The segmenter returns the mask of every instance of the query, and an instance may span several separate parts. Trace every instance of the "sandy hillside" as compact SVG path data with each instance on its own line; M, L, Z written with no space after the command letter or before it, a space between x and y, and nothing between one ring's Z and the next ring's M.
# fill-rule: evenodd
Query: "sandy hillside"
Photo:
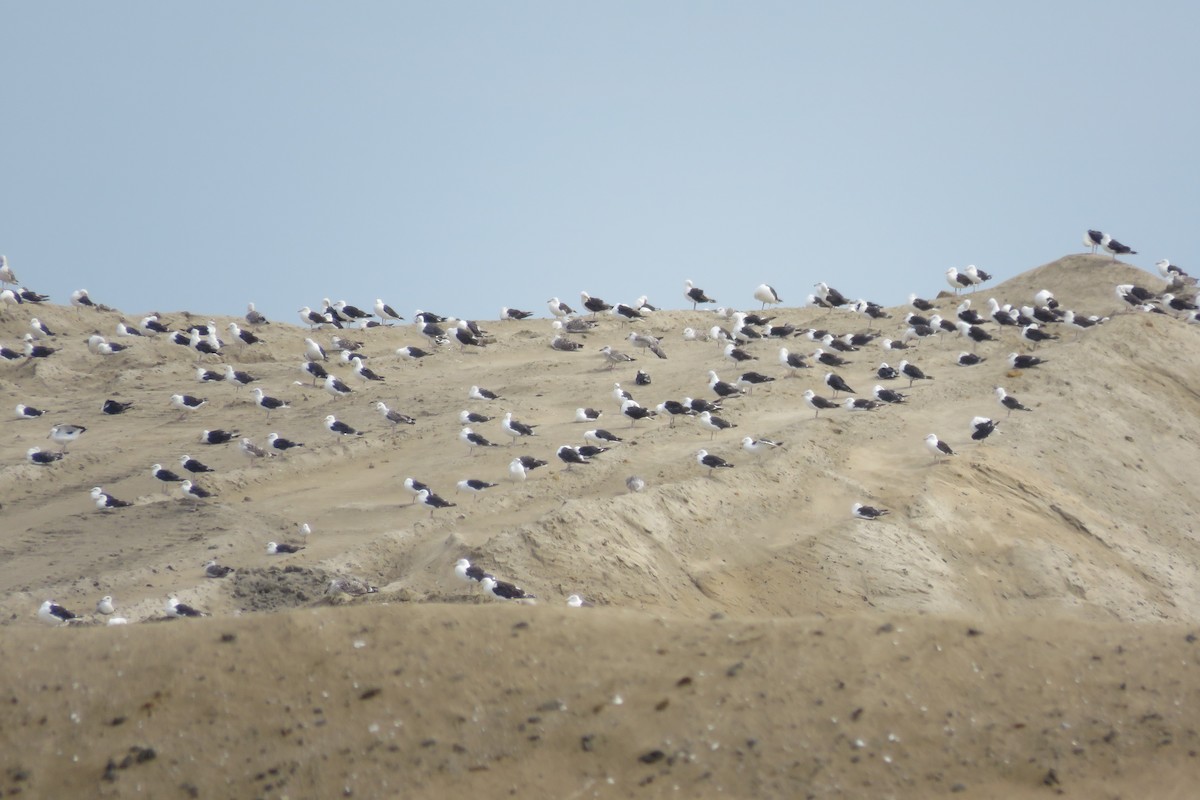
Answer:
M441 796L463 788L548 796L927 796L966 790L970 796L1184 797L1197 776L1195 637L1200 598L1196 536L1197 327L1159 314L1124 313L1111 288L1131 281L1159 291L1162 280L1102 256L1071 256L969 295L982 313L989 297L1020 305L1047 288L1067 307L1111 320L1082 334L1060 325L1035 369L1010 370L1006 354L1031 349L1008 328L978 346L980 366L954 364L970 342L941 335L899 353L868 344L836 372L867 398L880 362L914 362L934 379L890 382L909 402L868 412L812 412L801 399L806 388L829 397L822 366L790 378L777 359L780 345L808 354L818 346L804 337L751 343L749 367L777 379L723 405L733 428L714 435L690 419L629 422L611 394L617 381L645 406L686 396L709 399L708 370L732 382L741 372L713 342L683 340L682 330L723 323L710 311L665 311L633 324L602 316L577 353L552 351L548 319L483 323L496 341L482 351L446 346L419 364L398 360L396 347L430 345L411 325L348 331L386 381L363 386L331 351L328 367L355 390L335 399L300 373L306 335L329 347L331 335L277 322L257 330L264 342L204 360L208 370L232 364L292 406L267 418L247 389L196 381L196 353L161 339L119 339L132 349L110 357L91 354L82 340L143 317L47 305L4 310L0 343L13 349L34 313L56 333L52 358L0 363L0 409L26 403L50 413L0 426L0 610L10 695L2 788L28 796L309 797ZM89 617L100 595L111 595L130 626L46 628L34 613L46 597ZM452 564L462 556L538 595L537 606L508 605L453 577ZM234 430L262 445L272 430L306 446L252 463L236 446L201 444L203 429ZM216 470L197 479L214 497L192 502L150 476L154 462L176 471L185 452ZM567 471L553 453L597 425L625 439L587 465ZM867 330L863 315L786 307L769 312L783 322L842 333ZM60 421L88 427L60 463L36 467L23 458ZM348 608L328 606L323 588L337 576L359 576L381 590ZM463 408L495 417L473 428L500 446L471 453L458 436ZM412 476L458 505L432 513L401 487ZM168 591L213 617L159 623ZM662 337L666 361L628 346L630 329ZM498 424L508 410L538 434L513 445ZM518 484L508 464L519 453L550 461ZM394 431L371 406L381 399L418 422ZM982 414L1001 423L986 443L971 442L969 421ZM701 446L736 465L711 476L693 458ZM598 351L606 343L636 356L637 362L609 370ZM133 506L100 512L87 492L96 485ZM999 384L1033 410L1006 415L991 391ZM365 433L338 441L321 423L331 413ZM922 440L933 431L958 453L935 464ZM740 449L744 435L784 442L759 457ZM891 509L880 522L853 519L854 501ZM498 483L476 498L454 490L464 477ZM213 557L238 571L223 580L205 579L203 564ZM183 416L169 399L182 391L209 401ZM895 308L881 333L899 339L908 308ZM99 412L106 397L135 403L120 417ZM297 555L267 555L270 540L304 545ZM573 421L580 405L604 411L594 426ZM501 394L499 401L467 400L473 383ZM624 481L636 473L648 488L630 495ZM959 298L941 296L938 304L951 319ZM574 592L598 607L566 608ZM163 317L177 329L190 321L178 312ZM635 386L639 366L653 383Z

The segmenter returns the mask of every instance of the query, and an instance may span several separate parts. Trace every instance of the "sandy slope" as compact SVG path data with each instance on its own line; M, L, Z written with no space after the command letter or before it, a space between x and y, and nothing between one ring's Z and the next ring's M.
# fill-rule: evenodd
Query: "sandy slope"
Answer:
M978 349L989 361L970 369L953 365L961 340L924 342L908 357L936 379L913 386L907 406L813 417L800 398L826 371L785 379L774 342L754 345L755 368L780 379L725 406L737 428L714 437L690 421L627 423L610 394L615 380L646 405L686 395L710 398L705 372L739 373L711 343L681 341L680 330L716 323L711 312L662 312L635 327L663 336L668 360L635 353L654 384L636 388L633 368L606 370L597 348L621 342L631 325L605 318L577 354L550 350L547 320L488 324L498 341L482 353L446 348L419 367L391 355L400 344L428 345L410 326L354 332L386 381L343 400L297 384L305 331L278 322L260 332L267 341L229 359L294 406L266 421L245 390L196 382L190 353L163 341L136 341L132 352L101 360L81 344L94 329L110 335L119 315L43 306L35 313L61 334L62 352L41 363L0 365L0 408L21 402L54 410L49 421L6 421L0 431L0 612L9 624L3 645L23 726L42 730L8 743L27 793L132 792L139 782L168 797L186 783L204 796L327 796L347 785L359 797L404 790L433 797L448 788L538 787L546 796L690 793L768 796L943 793L960 783L979 796L1040 792L1051 768L1069 794L1166 795L1195 771L1189 718L1197 684L1188 629L1197 622L1196 447L1196 328L1157 315L1119 314L1113 284L1162 282L1104 257L1071 256L976 294L1021 304L1046 287L1073 309L1114 317L1102 327L1040 348L1050 364L1017 374L1003 360L1018 345L1011 329ZM219 619L102 630L45 630L32 613L46 596L83 612L108 593L132 621L157 619L168 590ZM449 570L463 554L540 596L542 608L452 608L445 604L487 602ZM591 465L566 472L552 455L558 444L582 442L575 407L603 408L602 426L628 439ZM201 482L217 496L199 505L162 492L148 466L175 467L185 451L219 470ZM200 445L198 431L219 426L262 440L273 430L307 447L254 465L233 447ZM356 574L382 587L369 608L231 615L317 606L329 576ZM22 460L56 420L89 427L61 464L41 469ZM839 374L866 396L879 363L905 357L867 346ZM466 407L498 418L475 429L502 446L468 457L456 415ZM779 319L843 332L864 327L855 314L780 309ZM412 475L459 505L430 516L399 485ZM105 762L137 744L159 755L101 782ZM538 437L510 447L497 422L505 410L538 427ZM510 481L506 464L519 452L551 460L521 485ZM267 540L294 541L301 520L316 530L298 556L267 556ZM394 434L369 405L380 398L419 422ZM320 423L328 412L368 432L360 441L335 441ZM784 450L756 459L738 448L744 434L784 440ZM1035 410L1005 419L990 390L999 383ZM702 446L737 465L709 478L691 457ZM1002 419L998 434L980 446L968 438L973 415ZM86 494L96 484L136 506L100 513ZM502 484L477 499L453 493L455 481L471 476ZM892 509L885 521L864 524L848 515L855 500ZM23 308L0 318L0 341L10 346L28 321ZM182 421L168 398L182 390L210 400ZM959 454L935 465L921 441L934 431ZM225 581L205 581L201 564L215 556L240 571ZM606 607L572 613L554 607L575 591ZM135 402L120 418L98 413L105 396ZM502 402L467 401L471 383L502 393ZM643 494L626 494L623 480L636 472L650 484ZM860 732L845 717L859 706L872 725ZM79 755L79 769L54 770L66 752ZM664 760L645 766L636 757L657 748ZM69 718L73 692L86 713ZM381 708L370 723L354 708ZM607 706L615 692L638 702ZM538 710L558 697L567 711ZM382 691L362 701L359 686Z

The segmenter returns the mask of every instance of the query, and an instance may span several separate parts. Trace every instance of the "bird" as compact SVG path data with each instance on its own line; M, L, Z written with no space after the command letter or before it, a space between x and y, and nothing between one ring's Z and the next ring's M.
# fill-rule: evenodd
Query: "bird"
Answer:
M468 346L484 348L492 341L481 335L476 333L470 328L470 324L465 320L459 320L453 330L455 337L460 344L460 350L464 350Z
M876 400L882 403L895 404L901 404L907 402L907 396L897 391L891 390L877 384L873 388L872 394Z
M267 411L267 419L269 422L270 414L274 411L284 409L289 409L290 405L285 400L265 395L264 391L260 388L256 387L253 391L255 396L255 404Z
M723 418L714 416L709 411L704 411L699 414L698 421L702 426L709 429L711 433L710 437L710 441L714 440L716 432L721 432L738 426L728 421Z
M743 438L741 444L744 451L757 456L779 449L783 446L783 442L762 438L757 439L753 437L747 436Z
M27 334L23 337L25 357L30 359L37 358L47 358L56 353L59 349L46 346L35 344L33 334Z
M565 303L560 301L558 297L553 297L546 302L552 315L557 318L563 318L575 313L573 309Z
M84 426L69 424L56 424L51 429L47 438L62 446L62 452L67 452L68 445L77 440L88 429Z
M297 311L303 324L307 325L312 329L325 324L332 324L332 320L327 320L324 315L313 310L309 306L305 306Z
M143 337L142 332L128 325L123 321L118 321L116 328L116 333L118 336L129 337Z
M798 370L811 368L811 366L805 362L803 355L789 352L788 348L780 348L779 353L779 358L780 364L789 370L788 375L790 377L794 376Z
M524 437L530 437L535 435L534 426L523 423L514 419L511 411L506 413L501 423L502 430L511 437L514 442L518 439Z
M916 380L933 380L932 376L926 375L920 368L903 359L898 366L899 373L908 378L910 389Z
M469 399L483 400L491 400L504 399L501 395L476 385L472 385L467 394Z
M945 455L951 456L955 455L954 451L944 442L939 439L936 434L930 433L924 439L926 447L931 453L936 461Z
M49 599L44 601L37 612L39 620L47 624L54 626L61 626L83 618L80 616Z
M353 371L356 377L365 383L374 382L383 382L385 379L366 366L360 356L354 356L351 360L353 367Z
M496 579L490 576L486 576L481 581L481 585L484 591L496 597L501 599L522 601L536 599L536 596L509 582Z
M247 323L254 326L270 324L269 320L260 312L256 309L254 301L247 304L247 311L244 317Z
M1016 369L1026 369L1036 367L1049 361L1030 354L1019 354L1014 352L1009 354L1008 362L1011 368Z
M734 385L721 380L715 371L711 370L708 372L709 388L721 398L737 397L745 394L745 390Z
M37 318L35 317L30 319L29 324L30 328L34 331L35 335L53 337L58 335L52 331L42 322Z
M45 411L23 404L18 404L15 408L15 415L20 419L29 419L39 417L45 414Z
M533 312L520 310L520 309L506 307L502 307L500 313L501 319L514 320L522 320L533 316Z
M650 418L657 416L657 412L651 409L645 408L632 399L628 399L623 401L621 409L621 413L631 419L631 429L637 421Z
M415 504L418 495L424 490L429 490L430 486L412 477L408 477L403 482L402 486L413 495L412 503Z
M499 484L489 482L477 479L462 479L456 485L456 491L467 491L476 495L499 485Z
M1178 298L1170 293L1165 293L1160 297L1160 302L1177 312L1186 312L1200 309L1195 303L1182 298Z
M1106 235L1100 231L1088 229L1085 233L1083 240L1084 245L1090 248L1091 252L1095 253L1097 249L1102 243Z
M986 361L985 357L977 355L973 353L960 352L955 363L960 366L973 366Z
M807 405L815 411L814 418L819 417L820 410L829 410L838 408L838 403L817 394L811 389L807 389L804 394L803 397Z
M863 398L845 398L844 403L845 408L849 411L872 411L877 409L883 405L883 404L874 400Z
M994 392L1000 405L1004 407L1008 413L1006 416L1010 416L1012 411L1016 410L1029 412L1033 410L1025 406L1015 397L1008 394L1003 387L994 387Z
M729 469L734 468L734 465L715 455L709 454L705 449L701 449L696 452L695 458L700 466L708 468L708 474L711 478L715 469Z
M399 348L395 351L396 355L406 360L416 361L419 363L421 359L428 357L433 354L415 346L407 346Z
M876 520L890 513L888 509L883 509L865 505L861 503L855 502L852 506L851 510L854 517L864 520Z
M1036 323L1024 326L1021 331L1021 337L1027 341L1031 342L1036 347L1045 341L1056 340L1060 338L1057 334L1053 334L1047 333L1041 330Z
M642 370L638 370L635 375L635 384L639 386L644 386L651 385L652 381L650 375L646 372Z
M666 359L667 357L660 344L660 340L653 336L632 331L626 339L635 347L650 350L654 355L661 359Z
M7 256L0 255L0 285L18 285L19 281L8 263Z
M656 411L667 414L669 418L669 427L675 427L675 416L690 416L696 413L688 406L679 401L668 399L657 406Z
M300 370L313 378L313 386L315 387L317 380L324 381L330 377L328 373L320 363L306 360L300 364Z
M581 350L584 346L580 343L571 340L557 334L550 342L550 347L558 351L567 352L573 352Z
M197 410L207 403L207 398L198 398L194 396L177 394L171 396L171 403L182 412L179 419L183 419L189 412Z
M611 309L610 314L613 316L622 317L628 320L641 319L645 318L639 310L625 304L618 303Z
M516 481L523 481L527 480L528 469L524 464L521 458L514 458L509 465L509 472L512 478Z
M369 594L378 592L378 588L361 579L355 577L345 576L331 579L325 593L330 600L336 602L342 602Z
M453 507L457 504L448 501L433 493L429 489L424 489L419 491L416 497L416 501L425 505L430 508L430 513L431 519L436 509L443 508Z
M184 480L180 485L180 489L185 498L196 499L204 499L210 497L212 493L189 480Z
M945 273L947 282L954 290L956 294L961 289L972 285L972 281L969 275L964 272L960 272L955 268L952 267L947 269Z
M59 452L44 451L37 447L31 447L26 452L26 457L29 462L36 465L43 466L49 465L63 459L64 454Z
M287 543L279 543L272 541L266 545L266 552L271 555L294 554L304 549L304 546Z
M566 464L566 470L570 471L574 465L578 464L582 465L591 464L590 460L582 455L579 450L568 445L563 445L557 449L556 454L560 460Z
M269 453L264 449L256 444L249 437L243 437L240 442L239 447L240 451L252 460L252 461L274 455Z
M160 464L155 464L151 466L152 476L163 483L163 489L166 494L169 483L181 483L184 479L173 471L166 469Z
M388 423L392 424L393 430L398 430L399 424L412 425L416 425L416 420L412 417L390 408L382 401L377 401L374 406Z
M200 433L200 439L201 443L209 445L215 445L227 443L240 434L238 431L227 431L218 429L213 431L205 430Z
M885 362L882 362L876 372L877 377L882 380L894 380L900 375L896 368L892 367Z
M758 360L757 357L738 347L732 343L728 343L724 349L724 354L725 358L737 364L752 360Z
M612 306L601 299L597 297L592 297L587 291L581 291L580 296L582 305L595 316L598 312L611 310Z
M332 375L327 375L323 385L326 391L335 397L344 397L354 392L352 389L339 379Z
M460 411L459 420L462 425L469 425L482 424L492 420L494 417L464 409Z
M461 580L469 582L480 582L485 578L495 577L478 566L472 564L467 558L461 558L456 561L454 568L455 575Z
M166 614L169 618L192 617L202 617L207 615L205 613L189 605L178 601L177 597L173 594L168 596L164 607Z
M389 305L384 303L382 299L376 298L374 305L374 311L375 315L379 316L381 321L386 324L390 321L397 321L405 319L400 315Z
M835 399L839 391L849 394L854 394L855 392L842 377L832 372L825 374L824 383L833 390Z
M132 505L130 502L119 499L105 492L99 487L93 487L90 493L92 499L100 509L119 508L128 507Z
M469 451L473 456L477 448L484 447L496 447L496 444L491 442L482 435L475 432L469 427L463 427L460 432L459 438L468 445Z
M696 310L699 303L716 303L714 299L708 297L702 289L695 287L691 280L685 280L684 294L688 301L693 302L693 310Z
M839 307L848 305L850 301L841 293L838 290L830 288L825 282L819 282L813 286L817 289L816 299L822 301L829 307Z
M604 429L593 429L584 432L583 437L585 440L595 442L602 445L606 445L619 444L625 440Z
M755 290L753 296L762 303L763 310L768 304L775 305L783 302L774 288L765 283L758 286Z
M272 432L267 435L268 446L274 449L282 452L289 449L306 446L301 442L297 442L281 437L278 433Z
M218 579L226 577L235 571L235 568L219 564L216 559L212 559L205 564L205 576L209 578Z
M920 298L914 293L909 295L909 303L915 308L920 311L928 312L934 310L935 307L933 303L928 300Z
M985 417L977 416L971 420L971 438L976 441L983 441L992 434L999 423Z
M305 356L308 361L328 361L328 355L322 346L314 340L310 338L305 338Z
M185 454L180 457L180 463L183 469L193 474L207 473L216 472L212 468L193 458L189 454Z
M611 346L606 345L599 350L603 355L611 371L617 364L632 362L636 361L636 359L619 351L614 350Z
M325 417L324 422L326 428L331 432L339 436L362 436L363 432L358 430L347 424L338 420L332 414Z
M252 332L242 330L235 322L231 322L226 325L232 339L241 343L246 346L257 344L263 341Z
M113 597L110 595L106 595L98 601L96 608L96 613L107 616L115 613L115 605Z
M1104 234L1101 242L1101 246L1112 255L1114 262L1117 255L1130 255L1137 254L1137 251L1113 238L1107 234Z
M639 476L633 475L626 478L626 486L628 491L632 493L638 493L644 490L646 486L645 480Z
M828 366L837 368L846 366L853 362L839 356L834 353L825 352L822 348L817 348L814 352L812 358L822 364Z

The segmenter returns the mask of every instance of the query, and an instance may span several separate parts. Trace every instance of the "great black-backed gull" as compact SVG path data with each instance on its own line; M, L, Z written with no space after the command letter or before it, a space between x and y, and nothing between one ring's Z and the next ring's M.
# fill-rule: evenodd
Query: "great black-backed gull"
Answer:
M180 602L173 593L167 597L164 607L166 615L171 618L192 617L202 617L207 615L205 613L187 604Z
M521 458L514 458L509 465L509 472L514 481L526 481L528 470Z
M492 420L494 417L471 411L467 409L463 409L459 415L459 422L463 425L471 425L482 424Z
M956 315L960 321L967 323L969 325L981 325L988 321L971 307L972 300L969 298L965 298L956 309Z
M235 321L227 324L227 329L231 337L235 342L239 342L246 347L263 342L260 338L251 332L242 330Z
M735 385L752 393L755 386L767 383L774 382L776 378L754 371L748 371L741 374L737 380Z
M779 358L780 364L788 369L788 377L794 376L799 369L810 369L812 365L806 364L804 355L792 353L786 348L780 348L779 353Z
M776 450L783 446L783 442L764 438L756 438L747 436L742 439L741 444L743 450L755 456L761 456L762 454Z
M1137 254L1137 251L1113 238L1107 234L1104 234L1101 242L1101 246L1112 255L1114 261L1117 255L1128 255Z
M625 440L604 429L592 429L584 432L583 437L587 441L591 441L603 445L619 444Z
M180 463L183 469L193 474L208 473L216 471L201 462L193 458L189 454L185 454L180 457Z
M356 429L346 423L339 420L332 414L325 417L324 422L325 427L332 433L338 436L362 436L363 432Z
M1049 362L1036 356L1027 354L1019 354L1014 352L1009 354L1008 361L1010 366L1014 369L1026 369L1035 367Z
M960 272L955 268L951 267L946 270L946 279L948 284L954 289L956 294L961 289L972 285L972 281L969 275L964 272Z
M320 363L312 361L306 361L300 364L301 371L313 378L313 386L315 386L318 380L323 381L330 377L328 373Z
M833 390L835 399L840 391L849 394L854 394L855 390L847 384L847 382L840 376L833 372L830 372L825 375L824 380L825 384Z
M77 440L88 429L84 426L69 424L56 424L51 429L48 438L61 445L63 453L67 451L68 445Z
M695 413L690 407L679 401L669 399L659 404L656 408L657 412L667 414L669 418L669 427L675 427L675 416L689 416Z
M73 291L70 297L70 303L78 308L89 307L95 308L96 304L92 301L86 288Z
M437 509L443 508L456 507L455 503L448 501L433 493L427 489L423 489L416 495L416 501L430 508L430 514L431 518Z
M920 311L928 312L934 310L935 307L933 303L928 300L919 297L914 293L909 294L909 303L915 308Z
M655 417L658 413L654 410L642 407L636 400L630 399L622 401L621 413L631 420L631 429L637 421Z
M335 397L344 397L353 393L352 389L342 381L333 375L327 375L324 381L323 388L330 394Z
M710 370L708 373L708 384L710 389L721 398L739 397L745 394L745 390L734 385L721 380L715 371Z
M288 543L279 543L272 541L267 543L266 552L271 555L275 555L294 554L304 549L304 546L290 544Z
M563 445L557 449L556 454L560 460L566 464L566 470L570 471L574 465L578 464L583 465L591 463L590 459L583 456L578 449L569 445Z
M492 483L478 479L464 479L458 481L456 491L467 491L477 496L488 489L493 488L500 484Z
M575 312L570 306L563 302L557 297L552 297L547 301L547 305L552 315L557 318L562 318L567 317Z
M684 294L688 301L693 302L693 310L696 310L698 304L703 303L712 303L717 302L713 299L708 297L703 290L695 286L691 280L685 280L684 285Z
M91 497L99 509L119 508L128 507L133 504L119 499L103 491L102 487L93 487L90 492Z
M15 408L15 414L18 419L29 419L42 416L45 412L34 407L23 404L18 404Z
M44 451L37 447L31 447L26 452L26 457L29 462L36 465L43 466L49 465L58 461L64 457L64 453Z
M272 432L267 435L268 446L273 449L283 452L293 448L304 447L304 443L287 439L274 432Z
M396 355L406 360L417 361L432 355L430 352L414 346L407 346L399 348L395 351Z
M978 441L982 441L989 437L994 431L998 424L997 422L985 417L977 416L971 420L971 439Z
M819 417L820 410L830 410L838 408L839 404L825 397L816 394L811 388L804 392L803 398L806 404L815 411L814 418Z
M430 490L429 486L423 482L411 477L407 477L403 482L403 487L413 495L412 503L415 504L417 498L421 491Z
M619 382L614 382L612 393L614 399L619 405L624 403L627 400L633 399L631 394L622 388Z
M644 317L639 310L623 303L617 303L610 311L611 315L629 320L644 319Z
M144 338L141 331L128 325L124 321L119 321L116 326L116 335L124 337L131 337Z
M919 367L904 360L898 366L898 370L900 374L909 379L909 383L910 389L916 380L933 380L932 376L926 375Z
M23 353L11 349L6 347L0 346L0 358L10 361L17 360L23 357Z
M166 469L160 464L154 464L151 468L153 477L163 483L163 490L165 494L168 490L168 485L172 483L181 483L184 479L173 471Z
M109 342L102 336L95 334L90 336L86 341L89 351L96 355L109 356L129 350L129 346Z
M754 297L762 303L762 307L764 310L767 304L776 305L783 302L774 288L765 283L758 286L754 292Z
M468 395L468 399L482 400L486 401L491 400L503 399L501 395L478 386L474 385L469 388Z
M501 422L502 430L511 437L514 442L518 439L524 437L531 437L536 435L533 425L529 425L514 419L511 411L506 413Z
M972 264L966 267L964 271L971 282L973 287L992 279L992 275Z
M1037 324L1029 324L1022 328L1020 337L1032 343L1035 348L1043 342L1061 338L1056 334L1052 334L1042 331Z
M239 435L239 431L227 431L220 429L215 430L203 430L200 435L200 439L201 443L209 445L217 445L226 443L230 441L235 437Z
M171 396L171 404L182 411L178 419L183 419L188 413L197 410L207 403L207 399L184 394L176 394Z
M696 451L695 459L700 466L708 468L708 476L712 477L714 469L730 469L735 466L720 457L709 453L703 449Z
M26 357L30 359L37 358L47 358L58 351L56 348L35 344L32 334L25 334L23 341L24 343L24 353Z
M180 490L185 498L198 500L211 497L212 493L189 480L184 480L180 485Z
M896 368L890 366L886 362L882 362L876 372L877 377L882 380L894 380L900 375Z
M1177 312L1185 312L1197 310L1199 307L1195 303L1182 298L1179 298L1170 293L1164 293L1160 299L1162 303Z
M50 329L36 317L32 317L29 322L29 325L37 336L43 336L54 337L58 335Z
M1032 409L1026 407L1015 397L1007 394L1004 388L998 386L993 389L999 403L1005 408L1009 416L1013 410L1025 411L1032 411Z
M650 375L646 372L639 369L635 375L635 384L639 386L646 386L651 385L652 381Z
M1089 247L1092 253L1096 252L1097 248L1101 246L1106 235L1101 231L1089 229L1085 233L1083 239L1085 246Z
M507 307L502 307L500 311L500 318L503 320L523 320L533 316L533 312Z
M59 626L67 624L73 621L82 619L81 616L50 600L45 600L37 612L40 621L53 626Z
M824 365L837 368L846 366L853 362L839 356L834 353L825 352L822 348L817 348L814 352L812 357L818 362Z
M209 578L218 579L226 577L236 571L235 568L219 564L216 559L212 559L205 564L205 576Z
M882 404L874 400L863 398L846 398L843 403L844 407L849 411L872 411L878 409Z
M484 447L496 447L497 445L491 442L483 436L475 432L469 427L463 427L460 432L459 437L463 442L467 444L471 455L473 456L477 448Z
M701 412L697 419L700 425L710 430L710 442L714 439L716 433L737 427L735 423L730 422L721 417L713 416L709 411Z
M244 371L235 370L231 365L226 365L224 372L224 380L235 385L237 392L244 386L257 381L258 378Z
M455 564L454 569L454 573L459 579L468 582L481 582L484 578L495 577L478 566L472 564L467 558L459 558Z
M957 323L957 328L960 335L971 339L975 346L984 341L994 341L994 337L986 330L976 325L972 325L961 321Z
M907 402L907 395L901 394L900 392L889 389L877 384L873 389L873 396L880 402L892 404L901 404Z
M354 376L364 383L377 382L383 382L385 379L366 366L360 356L354 356L351 360Z
M724 353L725 358L737 364L753 360L758 360L757 357L738 347L735 344L731 343L725 346Z
M986 361L985 357L977 355L973 353L960 352L956 360L956 364L960 366L973 366Z
M585 291L581 291L580 295L582 306L594 315L600 312L609 310L613 307L600 298L591 296Z
M856 502L852 506L851 510L853 516L859 519L871 521L876 520L890 513L888 509L877 508Z
M814 286L817 290L817 297L830 306L835 307L841 307L849 304L850 300L837 290L829 287L825 282L819 282Z
M536 596L509 582L496 579L488 575L481 580L481 585L484 591L500 599L520 601L535 600Z
M926 436L924 441L927 449L931 452L935 460L940 460L942 456L951 456L956 455L949 445L939 439L936 434L932 433Z
M255 403L267 412L267 421L269 421L271 413L276 410L289 409L290 405L284 400L266 395L261 388L256 387L253 391L255 398Z

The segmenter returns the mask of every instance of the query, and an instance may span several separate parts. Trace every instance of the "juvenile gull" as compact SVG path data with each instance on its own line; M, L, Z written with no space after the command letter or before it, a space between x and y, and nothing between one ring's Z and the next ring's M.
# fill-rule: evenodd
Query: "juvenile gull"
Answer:
M205 568L205 573L206 577L216 579L224 578L235 571L235 568L219 564L215 558L206 563Z
M624 353L614 350L608 344L599 349L608 364L610 370L618 364L626 363L636 361L636 359Z
M648 334L644 334L636 332L631 332L627 338L630 343L635 347L649 350L660 359L666 359L667 357L661 347L658 339Z

